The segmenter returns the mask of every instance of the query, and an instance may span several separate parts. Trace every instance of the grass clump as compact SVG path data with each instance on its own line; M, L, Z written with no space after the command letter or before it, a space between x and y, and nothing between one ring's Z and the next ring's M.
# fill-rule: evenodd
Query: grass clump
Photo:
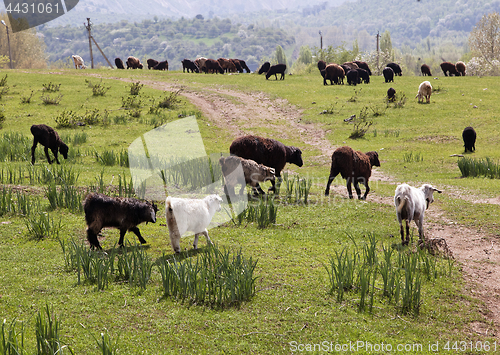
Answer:
M463 177L478 177L483 176L492 179L500 179L500 165L496 162L494 162L491 158L487 157L483 159L477 159L465 157L458 160L458 166L460 170Z
M139 95L140 91L144 85L145 84L141 84L139 81L131 84L130 85L130 95Z
M61 84L54 84L51 82L47 83L49 84L42 84L43 88L42 90L48 92L56 92L60 90L60 88Z
M254 273L257 262L250 258L245 258L239 250L235 255L228 250L221 250L216 246L211 246L204 252L199 254L195 261L189 258L179 262L175 257L171 262L164 256L159 260L158 265L162 279L164 297L171 297L194 304L203 305L220 308L238 305L242 302L250 300L255 293L255 280Z

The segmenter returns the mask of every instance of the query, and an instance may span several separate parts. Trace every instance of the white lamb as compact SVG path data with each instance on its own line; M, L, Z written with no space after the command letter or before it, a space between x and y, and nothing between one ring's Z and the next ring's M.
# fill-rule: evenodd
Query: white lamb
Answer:
M394 201L396 208L398 221L400 225L400 232L403 246L409 244L409 225L412 220L414 220L419 230L419 239L423 240L424 236L423 229L424 212L434 200L433 196L433 192L436 191L439 193L443 192L428 184L424 184L419 188L412 187L406 184L397 185L395 192ZM406 241L404 237L404 229L402 223L404 219L406 222Z
M430 82L428 81L423 81L419 86L418 92L416 96L417 99L418 97L418 102L423 102L424 96L425 98L427 103L430 103L430 99L432 92L432 87Z
M82 57L78 55L72 55L72 59L73 59L75 65L75 69L86 69L86 66L84 65L84 61Z
M188 231L194 232L195 236L193 246L197 250L199 234L203 234L207 239L207 244L212 244L208 234L207 228L216 212L221 210L221 204L223 200L220 196L214 194L201 199L194 199L166 197L166 218L171 244L174 252L178 253L181 251L180 244L180 239L182 235Z

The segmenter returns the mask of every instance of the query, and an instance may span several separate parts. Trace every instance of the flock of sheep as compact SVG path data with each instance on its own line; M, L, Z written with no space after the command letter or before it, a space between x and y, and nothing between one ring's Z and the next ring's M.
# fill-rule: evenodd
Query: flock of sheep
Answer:
M259 182L270 181L272 185L269 191L275 191L275 178L281 178L281 172L287 162L301 167L303 163L301 150L297 147L287 146L277 140L249 135L235 139L229 148L231 156L221 157L219 161L225 182L224 191L227 197L235 195L234 186L241 183L240 196L246 185L251 185L254 194L264 194ZM91 248L101 249L97 236L103 227L113 227L120 230L119 246L123 246L124 235L128 231L135 233L141 243L146 243L137 226L143 222L156 222L156 213L158 209L155 204L130 198L114 198L101 194L92 193L87 196L84 202L85 219L87 224L87 238ZM197 250L199 234L205 235L207 243L211 243L207 229L215 213L221 209L222 198L217 195L210 195L202 199L190 199L166 197L166 217L172 249L177 253L181 252L180 243L181 236L190 230L195 236L193 247ZM346 180L349 198L353 198L351 185L354 185L359 200L365 200L370 190L368 184L373 166L380 166L378 153L374 151L363 153L344 145L332 152L330 173L324 195L329 196L330 185L339 173ZM433 192L442 193L430 184L424 184L419 189L402 183L396 187L394 201L403 246L409 244L409 223L414 220L418 228L420 241L424 240L423 223L425 211L433 201ZM371 71L366 62L356 61L348 62L341 65L319 61L318 67L326 85L328 80L332 84L343 84L344 77L350 85L370 82ZM186 59L182 61L183 71L217 73L250 71L243 60L222 58L216 59L199 58L194 61ZM47 149L51 149L58 164L58 151L67 159L68 148L53 129L45 125L34 125L30 128L34 138L32 149L32 165L35 161L34 154L37 142L45 146L45 155L51 164ZM441 67L445 75L464 76L466 70L464 62L442 62ZM272 75L280 74L283 81L286 68L285 64L271 65L266 61L259 70L259 74L266 73L266 80ZM466 152L475 150L476 133L472 127L466 127L462 135ZM398 63L389 63L382 72L386 82L394 81L394 76L402 76L402 71ZM416 97L420 103L425 99L429 104L433 88L428 80L420 84ZM148 58L148 69L168 70L168 61L160 62ZM127 57L127 68L142 69L143 65L136 57ZM76 68L86 68L80 56L73 56ZM422 76L431 75L429 66L425 64L421 65ZM389 88L387 95L389 100L394 99L396 90ZM120 58L116 58L115 63L120 70L125 68ZM243 173L240 177L232 173L240 168ZM359 183L365 185L365 194L361 194Z

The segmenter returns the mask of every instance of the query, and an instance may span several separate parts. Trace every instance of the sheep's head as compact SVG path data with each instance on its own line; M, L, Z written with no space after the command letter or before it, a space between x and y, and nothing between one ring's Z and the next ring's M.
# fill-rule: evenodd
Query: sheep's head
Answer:
M287 146L286 149L286 155L287 159L285 160L289 163L292 163L300 167L303 165L302 155L302 151L298 148L293 146Z
M218 195L214 194L206 197L207 203L210 207L215 209L215 211L220 211L221 209L221 205L223 201L221 197Z
M380 167L380 163L378 155L379 154L375 151L369 151L371 152L367 152L366 154L369 158L371 166L375 166Z
M429 184L424 184L420 189L424 194L424 195L426 202L426 210L433 201L434 203L433 192L435 191L439 193L443 193L442 192L431 185Z
M61 145L59 147L59 151L63 156L66 160L68 158L68 154L69 148L65 143L61 143Z
M156 204L155 204L152 200L151 203L147 202L146 203L149 207L148 213L149 213L148 217L150 218L148 219L146 219L146 224L149 222L155 223L156 221L156 214L158 210L158 208Z

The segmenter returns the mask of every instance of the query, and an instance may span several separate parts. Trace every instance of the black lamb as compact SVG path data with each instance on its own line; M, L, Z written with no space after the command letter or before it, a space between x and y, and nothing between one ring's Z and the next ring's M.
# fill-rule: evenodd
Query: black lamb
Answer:
M60 138L57 132L51 127L44 124L40 124L38 125L32 125L30 129L32 134L34 138L33 144L31 150L31 154L32 158L31 163L34 164L35 162L35 153L36 147L38 143L45 147L44 151L49 164L53 164L49 156L48 150L51 150L57 163L60 164L58 157L58 151L62 154L65 159L67 159L68 155L69 148Z

